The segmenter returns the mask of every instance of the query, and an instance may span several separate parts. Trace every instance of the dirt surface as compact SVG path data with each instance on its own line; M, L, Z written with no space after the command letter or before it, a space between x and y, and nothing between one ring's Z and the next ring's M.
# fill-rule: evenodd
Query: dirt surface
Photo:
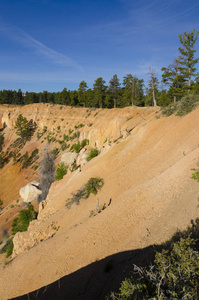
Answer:
M139 249L147 249L148 246L165 241L177 230L186 228L190 223L191 219L198 217L197 198L199 194L199 184L191 178L193 168L197 168L199 153L199 136L198 109L184 117L156 117L155 109L137 108L128 108L131 119L127 120L127 109L103 110L99 112L97 122L103 122L103 127L96 127L99 134L98 141L103 140L112 121L112 140L116 138L120 130L124 131L127 127L132 129L129 136L114 143L109 149L102 151L100 155L89 162L79 170L65 176L61 181L53 183L48 196L46 206L40 215L40 221L31 232L42 230L55 223L58 229L53 237L46 240L18 255L8 264L0 263L0 299L10 299L30 292L57 281L65 282L63 289L66 293L59 299L63 299L68 292L68 299L92 299L94 293L90 288L89 292L85 286L91 287L90 281L97 291L93 299L101 299L108 290L111 280L117 283L121 280L121 276L110 277L103 271L104 276L97 276L95 270L102 270L109 260L113 258L116 274L120 269L120 260L128 260L128 254ZM103 188L96 196L92 195L86 200L82 200L79 206L73 205L70 210L65 207L66 200L71 197L71 193L77 191L91 177L102 177L105 183ZM100 205L105 203L108 207L96 216L89 218L90 212L95 209L98 197ZM66 289L65 284L71 284L72 280L63 281L59 278L74 278L75 287ZM87 281L82 279L84 272L80 270L86 271L90 275L86 277ZM125 122L118 125L116 121L125 117ZM74 274L78 274L79 284ZM93 113L93 130L95 119ZM93 273L95 280L91 280ZM108 283L106 287L106 275Z

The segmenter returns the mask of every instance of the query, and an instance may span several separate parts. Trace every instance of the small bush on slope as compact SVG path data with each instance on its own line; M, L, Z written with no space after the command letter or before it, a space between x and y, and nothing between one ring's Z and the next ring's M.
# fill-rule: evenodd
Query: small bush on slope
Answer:
M7 258L12 254L14 246L12 238L11 239L10 238L6 244L6 258Z
M27 230L30 222L31 221L35 219L36 219L37 215L36 211L34 209L33 204L29 205L28 209L23 209L19 211L18 216L18 217L13 220L12 227L12 234L14 235L18 232L22 232Z
M189 94L188 95L183 97L181 100L176 103L172 103L166 107L165 106L162 110L163 115L169 116L173 114L174 113L178 116L183 116L189 113L196 107L197 103L199 103L199 95Z
M67 200L67 201L66 205L69 209L74 202L77 206L78 205L80 200L83 199L85 199L89 197L91 193L95 194L96 195L99 189L100 190L104 184L104 180L101 178L97 177L95 178L90 178L88 182L83 186L75 193L71 194L73 195L73 197Z
M89 154L87 158L87 161L89 161L95 157L98 156L99 153L97 149L91 149Z
M67 174L68 166L66 165L62 162L59 164L58 165L56 170L56 174L55 179L57 180L59 180L63 179L64 175L65 175Z
M98 190L100 190L104 184L104 180L101 178L97 177L95 178L90 178L88 182L86 184L85 189L85 193L84 198L88 198L91 193L93 193L95 195L97 194Z
M171 252L164 250L160 253L156 253L154 264L150 266L148 270L134 266L135 276L124 280L121 285L119 293L114 293L106 299L177 299L198 299L198 293L199 284L198 280L199 276L199 252L196 250L194 240L189 237L185 239L181 238L178 242L174 243Z

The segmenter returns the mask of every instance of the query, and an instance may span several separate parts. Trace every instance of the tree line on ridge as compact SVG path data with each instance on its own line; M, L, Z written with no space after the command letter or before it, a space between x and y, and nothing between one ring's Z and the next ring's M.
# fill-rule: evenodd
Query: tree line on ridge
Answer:
M37 93L35 92L27 92L23 94L20 88L18 91L6 90L0 90L0 104L5 104L24 105L34 103L46 103L84 107L117 108L134 105L139 106L166 106L173 102L175 103L191 92L194 94L199 94L199 74L197 73L196 64L198 63L199 59L195 57L195 44L198 38L199 31L194 30L190 32L185 31L184 34L180 34L179 39L182 46L178 48L179 54L168 67L164 67L161 69L162 73L162 79L160 83L154 70L150 67L148 72L149 78L148 86L144 86L144 80L137 77L131 74L124 75L122 85L116 73L112 78L111 78L108 85L102 77L99 77L94 81L93 88L88 88L87 83L83 80L80 82L78 90L68 90L65 88L60 92L51 92L45 91Z

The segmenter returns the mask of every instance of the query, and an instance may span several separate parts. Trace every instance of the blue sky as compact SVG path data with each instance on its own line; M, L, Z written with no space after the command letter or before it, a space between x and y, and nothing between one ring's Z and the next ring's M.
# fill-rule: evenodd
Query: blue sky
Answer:
M107 85L114 74L118 74L121 84L125 75L129 73L145 80L146 85L149 78L148 71L151 66L161 80L161 67L167 67L175 58L178 54L179 40L178 35L186 30L190 31L194 29L199 30L199 0L193 0L57 0L0 0L0 90L5 89L17 90L21 88L23 92L28 91L33 91L37 92L45 90L58 92L66 88L72 90L77 89L81 80L85 80L90 88L98 77L103 77ZM196 43L196 50L199 57L199 39Z

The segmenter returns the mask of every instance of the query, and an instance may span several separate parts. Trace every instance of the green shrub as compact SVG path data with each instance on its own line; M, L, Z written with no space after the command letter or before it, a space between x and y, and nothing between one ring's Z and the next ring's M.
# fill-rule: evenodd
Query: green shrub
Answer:
M21 155L20 161L22 164L22 170L24 168L28 168L28 167L30 164L30 158L27 151L26 152L22 157Z
M197 102L199 102L199 95L196 95L190 94L182 98L180 102L179 103L176 115L181 116L183 116L191 112L196 106Z
M66 205L69 209L74 202L77 206L78 205L80 200L88 198L91 193L95 194L96 195L99 189L100 190L104 184L104 180L101 178L98 177L94 178L90 178L86 184L79 189L76 193L72 193L72 198L68 199Z
M78 167L76 163L75 162L72 166L71 172L72 170L72 172L76 170L77 170Z
M84 127L84 124L80 123L82 124L76 125L75 124L75 129L81 128Z
M196 249L194 240L189 237L185 239L181 238L179 242L174 243L170 252L165 250L156 253L154 264L150 266L148 270L134 266L134 276L123 281L120 288L120 292L115 294L113 292L109 299L197 299L199 284L198 280L199 276L199 253Z
M98 156L99 153L97 149L91 149L89 154L87 158L87 161L89 161L93 159L94 157Z
M79 139L80 135L80 132L78 131L74 133L70 138L71 141L76 138Z
M197 180L199 183L199 171L197 171L192 174L192 179Z
M65 175L67 174L68 166L63 163L65 162L60 162L62 163L58 164L56 171L56 175L55 178L57 181L63 179L64 175Z
M69 139L68 135L64 134L63 137L64 141L69 141Z
M18 213L18 217L13 220L12 225L12 233L14 236L17 232L21 232L26 231L29 225L30 221L36 219L37 215L36 211L34 209L33 204L29 205L28 209L23 209Z
M67 149L68 146L67 145L65 142L62 142L61 147L61 149L63 152L66 148Z
M89 140L87 139L83 139L85 140L82 140L81 144L81 148L83 148L87 145L89 144Z
M0 199L0 209L2 209L3 203L2 199Z
M70 149L70 151L76 151L74 152L79 153L81 149L81 145L79 141L78 142L72 145Z
M0 134L0 153L2 151L4 143L4 135L2 134Z
M104 184L104 180L102 178L96 177L94 178L90 178L88 182L87 182L85 187L86 189L86 191L84 197L87 199L92 192L95 196L97 194L98 190L100 190Z
M51 153L52 153L52 154L54 158L55 160L58 155L59 153L60 152L58 148L54 148Z
M162 109L163 116L164 115L169 116L173 114L174 113L178 116L183 116L189 113L196 107L197 103L199 103L199 95L189 94L186 96L182 97L182 99L176 103L172 103Z
M13 241L12 239L9 239L6 244L6 256L7 258L12 254L14 246Z

